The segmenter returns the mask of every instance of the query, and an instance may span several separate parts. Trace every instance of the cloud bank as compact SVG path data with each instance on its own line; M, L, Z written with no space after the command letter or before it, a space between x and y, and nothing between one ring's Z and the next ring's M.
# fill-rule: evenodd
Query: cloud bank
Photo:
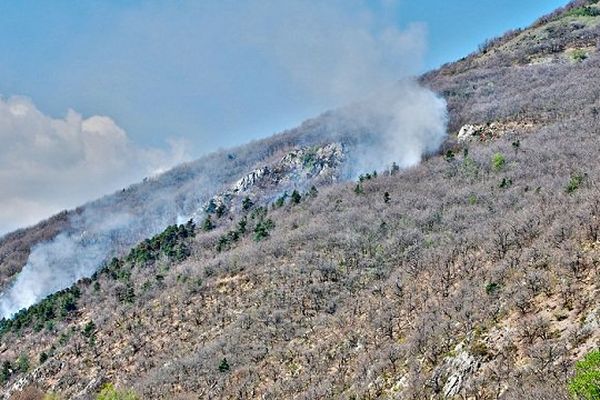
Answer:
M30 225L63 209L75 207L87 201L124 187L147 176L161 172L187 158L184 143L180 141L170 141L168 150L139 147L130 140L125 132L111 118L104 116L85 117L70 109L64 118L53 118L39 111L31 100L23 97L13 97L0 100L0 189L0 235L16 228Z

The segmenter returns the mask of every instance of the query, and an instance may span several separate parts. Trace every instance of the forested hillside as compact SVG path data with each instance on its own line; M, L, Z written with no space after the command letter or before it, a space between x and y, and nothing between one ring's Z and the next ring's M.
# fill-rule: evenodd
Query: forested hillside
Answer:
M262 201L240 199L240 206L222 214L213 210L203 219L172 226L105 264L99 272L0 323L0 377L6 398L95 398L102 388L142 399L252 398L345 399L597 399L600 362L600 163L600 4L579 0L523 29L485 43L476 53L423 76L420 81L448 100L450 136L439 154L433 154L416 167L367 171L351 183L329 180ZM294 137L291 147L271 154L278 160L303 142L288 133L276 139ZM218 162L235 162L224 152Z

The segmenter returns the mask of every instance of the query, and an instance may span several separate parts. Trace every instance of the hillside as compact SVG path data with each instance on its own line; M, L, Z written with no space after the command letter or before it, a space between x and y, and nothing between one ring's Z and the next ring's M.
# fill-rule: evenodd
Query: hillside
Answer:
M283 134L233 150L212 155L68 214L127 209L144 217L143 225L157 216L148 212L148 200L174 190L180 203L168 219L148 228L146 236L119 239L114 258L97 273L0 323L0 374L6 398L42 398L42 393L55 393L62 398L92 399L106 382L134 390L143 399L250 398L278 399L371 398L567 399L575 362L600 346L600 172L596 155L600 152L600 10L598 2L577 1L523 29L488 42L478 52L423 76L420 80L448 101L450 137L440 151L412 168L366 172L356 181L345 181L357 174L346 167L370 134L369 128L349 118L343 125L334 111ZM5 237L0 244L1 279L5 285L22 266L33 245L77 227L63 215L40 225ZM160 230L157 226L175 223L181 210L186 217L208 204L215 205L209 217ZM217 195L200 188L218 185Z

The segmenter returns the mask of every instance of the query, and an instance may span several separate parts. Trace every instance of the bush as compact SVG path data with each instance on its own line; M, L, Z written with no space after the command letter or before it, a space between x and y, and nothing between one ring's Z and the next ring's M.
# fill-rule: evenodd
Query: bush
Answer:
M245 211L249 210L253 207L254 203L252 201L249 197L245 197L242 202L242 207Z
M291 203L294 204L299 204L301 200L301 196L299 192L296 190L295 189L292 193L291 198Z
M588 55L586 51L582 49L576 49L571 53L571 57L575 62L579 62L583 61L588 58Z
M564 15L568 17L570 16L577 17L593 17L600 16L600 9L595 7L588 6L584 6L584 7L575 8L569 11Z
M274 204L274 208L278 208L282 207L285 203L285 199L286 200L288 196L287 192L283 192L285 193L277 199Z
M226 358L223 358L218 368L220 372L228 372L230 369L230 367L228 363Z
M119 390L115 388L113 384L106 384L95 399L100 400L139 400L139 397L131 390Z
M574 399L591 400L600 400L600 350L596 350L587 354L584 359L577 362L575 367L576 371L575 375L569 382L568 388L570 393Z
M258 222L254 230L254 240L256 241L260 241L269 237L270 234L269 231L274 228L275 224L274 223L271 219L263 219Z
M84 327L82 331L82 335L87 338L90 338L94 333L96 329L96 326L94 322L93 321L89 321Z
M211 219L210 215L207 215L207 216L204 221L202 226L204 231L211 231L215 227Z
M8 381L9 380L12 373L12 367L10 362L6 360L2 363L2 367L0 370L0 383L4 383Z
M19 371L24 373L28 371L30 367L29 359L27 355L23 353L24 354L21 354L17 360L17 367Z
M500 288L500 286L499 284L494 282L491 282L487 284L485 288L486 292L486 294L491 295L495 294Z
M572 175L565 189L565 191L569 194L571 194L576 191L580 187L583 182L585 175L579 174L575 174L577 175Z
M491 162L492 170L497 172L501 170L504 166L506 162L505 158L504 157L501 153L495 153L492 157Z

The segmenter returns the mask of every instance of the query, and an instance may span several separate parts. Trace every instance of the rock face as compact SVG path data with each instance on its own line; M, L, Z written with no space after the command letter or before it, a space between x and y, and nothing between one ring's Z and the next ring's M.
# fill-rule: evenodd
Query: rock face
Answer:
M444 398L452 398L458 395L463 387L464 383L476 372L480 365L479 360L474 356L465 350L463 344L460 344L455 348L453 356L446 357L443 364L435 371L433 378L433 385L439 388Z
M509 121L505 122L493 122L486 124L467 124L461 127L457 135L457 141L460 143L466 143L474 141L485 141L499 138L507 134L515 133L524 134L531 132L538 123L535 121Z
M321 146L304 147L290 151L275 163L257 168L240 178L234 185L211 198L205 205L203 211L208 213L212 213L219 209L222 212L238 209L246 197L254 201L269 201L287 191L295 190L304 191L316 184L336 182L341 172L340 168L344 160L344 150L342 145L338 143L331 143Z
M464 142L471 141L476 135L478 131L478 128L474 125L468 124L461 127L457 137L458 142Z

